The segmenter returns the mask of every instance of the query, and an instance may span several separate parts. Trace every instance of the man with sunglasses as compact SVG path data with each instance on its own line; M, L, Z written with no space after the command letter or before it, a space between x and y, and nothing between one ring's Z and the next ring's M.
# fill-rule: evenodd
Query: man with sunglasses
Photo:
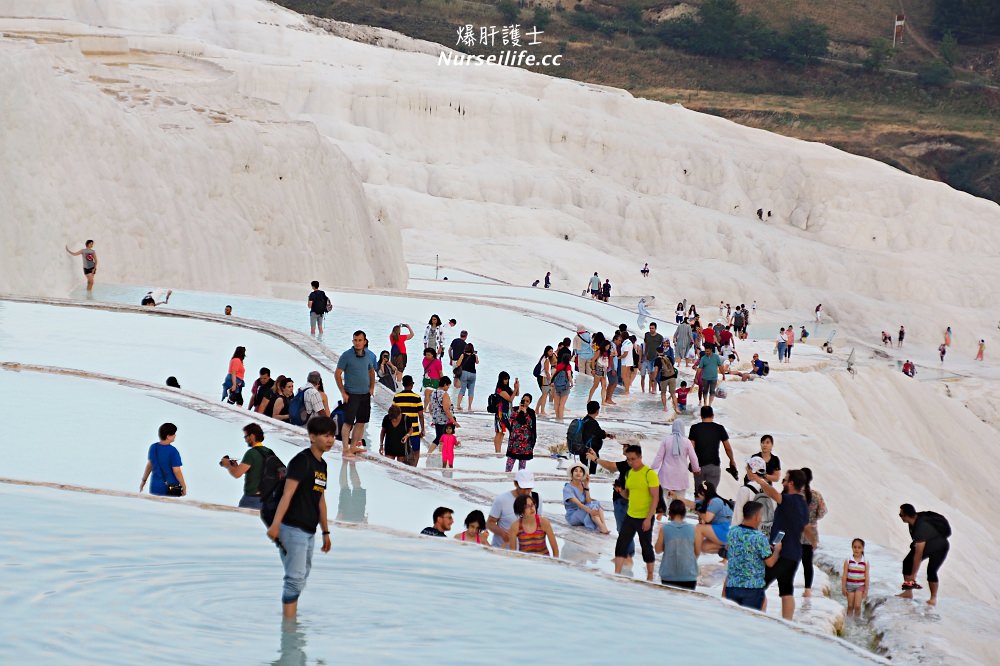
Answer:
M220 466L227 470L233 478L244 478L244 492L237 506L243 508L249 508L260 510L262 501L259 490L266 459L274 453L263 445L264 434L260 425L256 423L251 423L243 428L244 440L248 449L240 462L225 455L220 461Z

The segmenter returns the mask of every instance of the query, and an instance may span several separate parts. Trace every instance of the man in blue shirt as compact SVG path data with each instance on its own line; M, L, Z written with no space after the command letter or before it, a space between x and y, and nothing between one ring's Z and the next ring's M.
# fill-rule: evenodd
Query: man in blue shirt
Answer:
M783 480L783 491L780 493L771 486L768 481L750 470L747 475L750 481L756 482L767 495L777 503L770 535L773 542L780 531L784 535L781 543L783 548L776 563L768 568L765 575L766 586L777 579L782 606L782 617L789 621L793 619L795 608L793 583L802 555L801 536L809 520L808 504L804 495L806 477L802 470L788 470Z
M376 376L374 355L366 349L367 339L364 331L360 330L354 332L352 347L341 354L338 362L335 378L345 406L342 439L345 458L365 450L360 443L371 414L371 398L375 392Z
M743 521L728 533L728 555L727 576L725 586L725 597L742 606L762 610L765 599L765 567L773 566L777 562L781 549L781 543L774 546L773 550L767 539L759 530L762 517L761 511L763 507L759 502L749 501L742 506Z

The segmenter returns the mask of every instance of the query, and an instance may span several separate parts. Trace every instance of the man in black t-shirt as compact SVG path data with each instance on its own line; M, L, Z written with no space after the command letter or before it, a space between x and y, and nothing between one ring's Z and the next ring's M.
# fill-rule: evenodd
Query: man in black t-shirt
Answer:
M426 527L419 533L422 535L440 537L447 537L446 533L450 530L453 524L453 510L446 507L437 507L433 513L433 526Z
M462 330L459 337L452 340L449 346L448 354L451 368L453 369L454 385L456 389L460 388L461 369L458 368L457 364L466 347L467 343L468 331Z
M332 448L336 435L336 425L331 418L319 416L309 420L307 427L311 447L294 456L288 464L283 493L267 535L278 546L285 573L282 596L283 617L296 618L298 598L305 586L311 566L311 558L317 524L322 528L322 552L327 553L332 548L327 516L327 507L324 494L327 486L327 465L322 456Z
M759 476L748 467L748 475L751 481L757 484L766 495L776 502L776 507L769 540L773 545L780 532L783 536L781 542L782 546L777 562L765 570L765 588L776 580L778 584L782 608L782 618L789 621L793 619L795 610L794 589L794 579L802 557L801 537L805 527L809 521L808 505L804 496L804 489L807 483L805 473L800 470L789 470L782 481L783 489L780 493L769 485L766 479Z
M711 406L702 406L700 413L702 421L691 426L689 433L689 437L695 449L701 469L700 473L694 475L695 489L704 480L711 481L718 490L721 475L721 465L719 453L720 444L724 447L730 463L730 473L736 478L736 466L727 431L722 425L714 422L714 412Z
M270 417L273 413L273 403L276 397L275 390L275 380L272 380L270 370L266 367L261 367L259 373L259 378L254 382L251 392L251 399L248 405L248 409L264 414Z
M587 415L582 421L581 437L585 445L596 454L599 455L605 439L614 439L615 435L605 432L597 420L600 410L600 403L596 401L590 401L587 405ZM582 464L589 465L590 474L596 474L597 462L589 457L587 450L579 456Z
M316 335L317 326L321 337L324 333L323 324L324 317L327 312L328 298L324 291L319 289L319 282L314 280L310 283L313 289L308 298L308 304L310 315L310 327L311 335Z
M937 571L947 556L949 549L947 534L951 532L945 518L933 512L926 511L917 513L913 505L907 503L900 506L900 519L908 525L912 541L909 552L903 562L902 569L904 577L903 590L899 597L911 599L913 588L919 589L916 580L922 560L928 559L927 578L930 594L929 605L936 605L939 582Z

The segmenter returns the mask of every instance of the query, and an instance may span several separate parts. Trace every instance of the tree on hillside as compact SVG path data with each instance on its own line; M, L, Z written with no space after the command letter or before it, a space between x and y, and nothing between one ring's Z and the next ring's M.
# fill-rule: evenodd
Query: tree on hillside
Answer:
M820 58L827 55L829 44L828 27L809 18L797 18L792 21L787 31L780 37L777 55L779 59L797 65L805 65L814 63Z
M948 65L953 66L956 64L959 58L958 43L956 39L949 30L943 37L939 48L942 58Z
M923 65L918 69L917 74L918 81L922 84L927 86L942 87L946 86L954 80L955 76L951 68L944 61L938 60Z
M699 8L695 17L689 16L661 23L656 34L666 44L687 50L700 55L736 59L755 60L770 52L774 42L774 34L756 14L744 14L735 0L706 0Z
M962 43L979 43L1000 37L1000 0L935 0L932 27L935 36L940 38L949 32Z
M520 14L520 10L517 4L514 0L501 0L496 7L504 21L508 24L513 24L518 21Z
M868 54L862 64L864 68L870 71L880 71L892 57L894 53L890 42L883 38L876 38L871 43Z

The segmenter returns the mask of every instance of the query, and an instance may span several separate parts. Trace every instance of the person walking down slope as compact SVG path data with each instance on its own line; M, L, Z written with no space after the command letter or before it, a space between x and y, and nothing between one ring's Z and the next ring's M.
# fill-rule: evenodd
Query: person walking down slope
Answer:
M822 314L822 304L818 304L815 309L815 319L817 326L821 324Z
M548 290L551 286L551 272L547 272L544 279L544 288Z
M496 407L494 417L495 434L494 439L495 453L499 454L504 435L511 430L510 416L512 400L520 394L519 379L516 379L512 389L510 385L510 375L505 370L499 373L494 393L498 397L494 398Z
M939 354L940 362L943 363L947 350L946 344L942 343L938 349Z
M901 325L899 330L897 348L902 346L903 341L905 336L905 331L904 326Z
M690 363L688 356L692 346L692 331L689 321L686 319L677 325L673 338L674 347L676 351L677 366L683 358L686 367L690 367ZM647 339L647 356L649 348L649 342Z
M93 290L94 282L98 265L97 255L94 249L94 240L86 240L84 248L76 251L71 251L68 246L64 246L67 253L73 256L82 256L83 267L83 271L86 281L88 293Z
M518 469L525 469L527 461L533 459L533 452L537 439L537 419L535 411L531 408L532 396L527 393L522 396L518 408L510 415L510 432L506 454L507 459L505 469L506 473L512 471L516 460L518 463Z
M643 267L640 271L644 278L648 278L650 271L648 263L645 263Z
M429 320L424 335L424 349L434 349L436 358L444 358L445 340L445 332L440 318L437 314L433 314Z
M983 361L984 359L985 343L985 339L981 339L978 344L978 349L977 354L975 358L976 361Z

